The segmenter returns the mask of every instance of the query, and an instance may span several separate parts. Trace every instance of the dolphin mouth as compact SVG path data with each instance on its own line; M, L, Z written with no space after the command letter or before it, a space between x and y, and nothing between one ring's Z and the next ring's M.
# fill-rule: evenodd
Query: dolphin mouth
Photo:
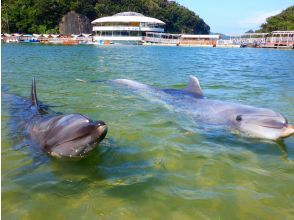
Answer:
M256 122L252 120L250 120L251 122L252 123L265 128L282 129L288 126L288 122L287 119L284 119L284 121L279 121L274 118L270 119L266 119L260 120Z
M294 135L294 126L292 125L288 125L285 129L281 135L282 138L286 138L291 136Z
M278 121L274 120L276 119L272 119L270 120L263 120L256 122L252 122L255 124L262 127L269 128L278 129L282 129L288 126L288 123L286 119L284 119L284 122Z
M89 154L95 147L98 143L104 139L107 133L107 126L104 122L100 121L96 121L98 122L92 122L95 127L93 131L89 133L84 134L71 139L58 144L53 147L51 151L47 152L52 155L50 156L61 158L75 159L79 159L83 158ZM91 139L84 143L77 146L76 144L76 147L74 143L87 138ZM66 148L68 149L72 149L72 153L66 153L62 152L62 148L64 147L67 146ZM71 146L75 146L73 149Z
M94 127L95 126L96 133L97 131L99 135L99 137L94 139L94 140L88 143L89 144L90 144L103 140L107 133L107 125L102 121L98 121L93 123ZM64 141L65 142L60 143L57 145L56 146L62 145L66 143L76 141L84 138L90 135L90 133L86 133L68 140ZM86 143L85 145L87 145Z
M287 128L287 125L283 124L269 125L262 125L258 124L259 126L267 128L280 129L284 128L286 126Z
M102 126L97 127L97 131L101 134L99 138L99 141L103 140L105 137L108 131L108 129L107 125L103 124L105 125L100 125Z

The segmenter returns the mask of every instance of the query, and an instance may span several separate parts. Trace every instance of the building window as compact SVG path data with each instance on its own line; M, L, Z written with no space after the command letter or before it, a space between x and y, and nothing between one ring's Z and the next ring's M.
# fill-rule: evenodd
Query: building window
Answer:
M130 36L138 36L139 32L135 31L130 31Z
M113 31L113 36L120 36L120 31Z
M121 36L129 36L130 35L128 31L121 31Z

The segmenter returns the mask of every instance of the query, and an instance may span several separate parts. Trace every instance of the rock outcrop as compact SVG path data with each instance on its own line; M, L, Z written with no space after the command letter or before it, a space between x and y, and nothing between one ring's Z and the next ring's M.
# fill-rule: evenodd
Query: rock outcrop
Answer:
M88 34L92 33L92 26L91 22L88 17L85 16L77 13L73 11L69 11L65 16L63 16L62 20L59 24L59 30L60 34L66 35L75 34L87 33Z

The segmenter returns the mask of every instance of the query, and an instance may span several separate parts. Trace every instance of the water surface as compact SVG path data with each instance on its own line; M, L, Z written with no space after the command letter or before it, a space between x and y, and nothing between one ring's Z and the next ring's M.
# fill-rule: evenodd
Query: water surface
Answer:
M159 102L150 100L133 92L98 81L120 78L132 79L160 88L182 88L187 82L187 77L192 74L198 77L207 98L224 100L262 107L270 108L285 115L292 124L294 123L294 52L289 50L218 48L151 47L135 46L107 47L85 46L52 46L21 44L2 44L2 89L23 97L29 97L32 77L36 77L38 98L56 112L85 114L94 119L102 119L108 124L109 130L107 137L89 157L79 162L63 162L50 158L46 155L34 152L29 146L15 151L12 146L19 144L21 137L13 129L11 119L16 116L8 110L7 103L2 103L2 218L8 219L205 219L294 219L294 137L286 139L283 146L274 142L243 138L217 129L204 130L185 115L180 115ZM80 83L77 78L98 83Z

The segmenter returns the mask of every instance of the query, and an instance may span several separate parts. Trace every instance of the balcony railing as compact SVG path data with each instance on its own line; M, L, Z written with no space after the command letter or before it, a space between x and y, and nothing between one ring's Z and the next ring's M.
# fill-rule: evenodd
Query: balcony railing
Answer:
M94 26L93 29L93 31L140 31L149 32L147 31L156 32L164 32L164 30L163 28L153 27L141 27L123 26Z
M179 39L168 39L164 38L152 37L144 37L143 40L147 42L153 43L166 44L177 44L179 43Z
M142 36L94 36L95 41L105 40L116 41L142 41Z

